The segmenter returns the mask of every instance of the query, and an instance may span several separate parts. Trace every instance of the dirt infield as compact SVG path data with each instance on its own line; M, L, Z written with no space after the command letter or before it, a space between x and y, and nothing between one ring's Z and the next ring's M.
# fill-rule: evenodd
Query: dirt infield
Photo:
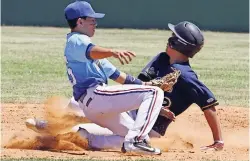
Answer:
M152 140L152 144L156 145L166 151L160 156L147 156L142 158L169 160L234 160L248 160L249 148L249 124L248 120L249 112L249 108L227 107L218 107L217 109L219 117L221 121L225 145L225 149L220 152L211 152L213 151L200 152L199 147L212 143L212 136L203 114L195 105L176 118L178 119L172 124L171 124L164 138L160 140ZM39 117L43 117L44 108L43 105L35 104L2 104L2 118L1 122L2 142L1 157L6 158L58 158L67 158L103 159L138 159L142 156L126 155L122 154L119 150L115 151L86 151L77 146L82 143L74 142L78 139L74 136L66 136L72 138L71 142L62 139L58 139L51 137L44 138L38 137L36 133L26 128L24 123L25 119L35 116ZM49 146L41 146L41 142ZM47 150L52 146L54 150ZM40 149L38 150L26 150L29 149ZM7 145L10 148L3 148ZM17 149L9 149L11 148L19 148Z

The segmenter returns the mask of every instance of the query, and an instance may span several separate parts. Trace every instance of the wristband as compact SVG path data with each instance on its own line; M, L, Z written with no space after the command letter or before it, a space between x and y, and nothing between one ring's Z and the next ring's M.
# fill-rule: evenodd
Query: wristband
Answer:
M120 75L120 70L119 72L116 68L116 70L109 78L113 80L116 80Z
M224 141L220 140L215 140L214 143L219 143L224 144Z
M142 81L136 78L135 78L132 76L128 74L127 73L126 78L124 84L135 84L142 85L143 84Z

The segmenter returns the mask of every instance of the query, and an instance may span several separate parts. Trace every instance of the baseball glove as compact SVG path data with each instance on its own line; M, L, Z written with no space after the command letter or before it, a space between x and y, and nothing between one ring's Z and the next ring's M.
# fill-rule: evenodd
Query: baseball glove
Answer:
M174 84L176 83L178 79L181 74L181 71L176 69L172 67L170 68L174 71L170 73L159 79L155 79L151 80L151 81L153 86L157 86L161 88L164 91L168 92L172 92Z

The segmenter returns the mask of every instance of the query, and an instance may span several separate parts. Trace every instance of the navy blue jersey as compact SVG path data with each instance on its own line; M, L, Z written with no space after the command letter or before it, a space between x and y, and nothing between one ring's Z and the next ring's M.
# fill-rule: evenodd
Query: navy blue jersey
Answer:
M190 62L186 62L171 64L170 66L169 60L169 56L164 52L159 54L141 71L144 72L148 70L155 73L155 78L159 77L160 78L173 71L170 67L173 67L181 71L181 74L171 93L167 92L164 93L165 97L164 104L165 106L169 106L170 110L174 112L176 116L180 113L178 109L187 109L190 105L194 103L196 104L203 110L212 106L218 105L218 103L212 92L198 79L197 75L192 69L189 63Z
M173 71L170 67L173 67L181 71L181 74L176 84L175 84L171 93L167 92L164 92L164 96L165 96L163 105L168 107L176 116L185 111L190 105L194 103L198 105L202 110L218 105L218 103L215 97L211 91L199 80L196 73L192 69L189 62L184 62L172 64L170 65L169 59L171 58L167 55L164 51L153 58L151 62L149 62L147 66L143 69L141 73L138 77L139 79L143 79L143 81L148 81L155 78L160 78ZM156 124L164 124L163 121L165 119L158 118L162 121L156 121ZM143 78L146 74L149 79ZM163 132L165 133L166 128Z

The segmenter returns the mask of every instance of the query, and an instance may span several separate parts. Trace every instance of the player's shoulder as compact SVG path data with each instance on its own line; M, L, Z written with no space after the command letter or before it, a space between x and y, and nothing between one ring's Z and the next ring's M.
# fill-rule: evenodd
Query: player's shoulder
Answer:
M168 56L166 52L160 52L156 57L161 60L165 61L169 61L170 57Z
M91 41L90 37L89 37L86 35L75 32L71 32L73 33L69 33L67 36L67 41L70 43L74 43L74 44L76 43L80 45L80 44L91 43Z
M181 72L181 77L185 79L186 81L190 81L196 79L198 80L198 76L197 75L191 67L189 63L190 62L186 62L182 63L177 63L170 65L176 69L180 70Z
M170 58L167 54L166 52L162 52L158 54L155 58L155 63L157 63L157 65L158 65L160 69L164 69L168 64L169 66L169 62Z

